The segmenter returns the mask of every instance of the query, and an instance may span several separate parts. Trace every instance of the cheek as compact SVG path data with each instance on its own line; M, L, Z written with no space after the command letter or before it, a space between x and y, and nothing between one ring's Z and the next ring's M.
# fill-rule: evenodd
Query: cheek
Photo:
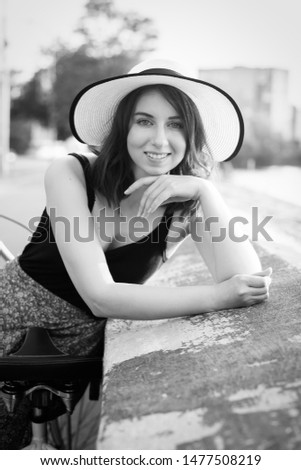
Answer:
M186 150L186 142L185 137L183 134L179 134L175 136L174 141L174 146L178 153L184 155Z
M132 127L129 132L128 135L127 140L127 144L128 148L138 147L142 146L145 142L146 138L145 132L134 127Z

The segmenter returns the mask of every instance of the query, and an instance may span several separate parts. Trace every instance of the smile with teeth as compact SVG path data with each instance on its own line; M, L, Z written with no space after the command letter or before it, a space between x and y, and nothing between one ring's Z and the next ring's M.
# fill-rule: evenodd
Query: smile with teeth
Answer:
M162 160L168 156L169 155L171 154L167 153L157 153L149 152L145 152L146 155L149 159L154 160Z

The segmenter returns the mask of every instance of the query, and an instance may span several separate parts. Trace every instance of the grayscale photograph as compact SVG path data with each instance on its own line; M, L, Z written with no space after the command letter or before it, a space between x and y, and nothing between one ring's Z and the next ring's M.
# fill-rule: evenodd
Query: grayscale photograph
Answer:
M276 467L278 454L269 453L276 463L267 465L264 451L301 451L301 122L300 3L296 0L65 0L0 0L0 450L96 451L92 454L74 454L71 465L170 466L174 468L247 465L263 470ZM107 451L108 463L102 462L102 451ZM282 461L293 470L295 461Z

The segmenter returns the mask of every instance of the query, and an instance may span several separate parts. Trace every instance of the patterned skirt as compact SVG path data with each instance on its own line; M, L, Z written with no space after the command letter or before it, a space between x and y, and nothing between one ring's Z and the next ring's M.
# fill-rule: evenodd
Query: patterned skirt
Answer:
M0 357L16 352L20 347L24 340L27 329L33 326L40 326L48 329L51 337L56 346L66 354L82 356L101 356L103 352L105 324L106 319L99 319L58 297L36 282L22 270L17 258L5 265L4 269L0 269ZM30 438L29 413L29 406L26 399L22 402L13 416L9 415L2 399L0 397L0 449L15 449L22 448Z

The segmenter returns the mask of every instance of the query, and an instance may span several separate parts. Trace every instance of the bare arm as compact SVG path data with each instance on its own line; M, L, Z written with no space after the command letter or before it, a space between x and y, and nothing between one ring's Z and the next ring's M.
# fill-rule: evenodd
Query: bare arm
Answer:
M141 178L135 182L126 190L126 194L130 194L142 186L146 186L140 205L139 213L143 215L152 212L161 205L167 202L194 200L200 200L202 211L202 222L198 219L191 220L190 233L216 282L222 282L239 273L250 274L261 270L260 261L248 239L238 241L238 233L235 233L236 240L229 230L233 221L232 216L221 196L210 181L189 175L162 175L157 177L151 176ZM241 232L241 236L247 237Z
M96 316L140 319L163 318L194 314L216 310L214 291L214 287L210 286L201 288L194 286L177 289L166 287L152 287L114 282L109 271L104 253L95 231L94 219L88 209L84 176L79 162L73 158L67 157L51 164L45 175L45 184L47 199L47 208L48 214L52 214L51 222L57 245L70 278L81 296ZM80 240L79 236L87 241Z
M237 274L250 274L262 270L260 261L248 238L243 232L241 223L232 225L234 221L233 216L219 193L209 180L201 180L199 196L203 213L201 218L196 218L191 222L190 231L198 249L204 259L216 282L221 282Z
M106 290L105 313L103 316L123 319L146 320L169 318L200 314L213 311L218 309L218 304L215 290L215 286L183 286L178 288L140 285L120 283L115 283ZM90 303L90 307L96 316L100 316L101 312L101 305L96 297L95 300Z
M45 175L45 183L48 213L52 212L51 222L57 245L68 273L76 289L95 315L99 317L105 317L135 319L152 319L173 317L197 314L225 308L255 303L259 300L251 299L251 294L247 297L239 287L247 281L236 281L223 290L219 285L205 286L187 286L178 288L166 287L155 287L114 282L109 271L104 253L95 230L94 220L88 209L85 182L82 170L78 161L70 156L52 163ZM76 233L80 235L85 241L79 239ZM66 225L68 229L66 236Z

